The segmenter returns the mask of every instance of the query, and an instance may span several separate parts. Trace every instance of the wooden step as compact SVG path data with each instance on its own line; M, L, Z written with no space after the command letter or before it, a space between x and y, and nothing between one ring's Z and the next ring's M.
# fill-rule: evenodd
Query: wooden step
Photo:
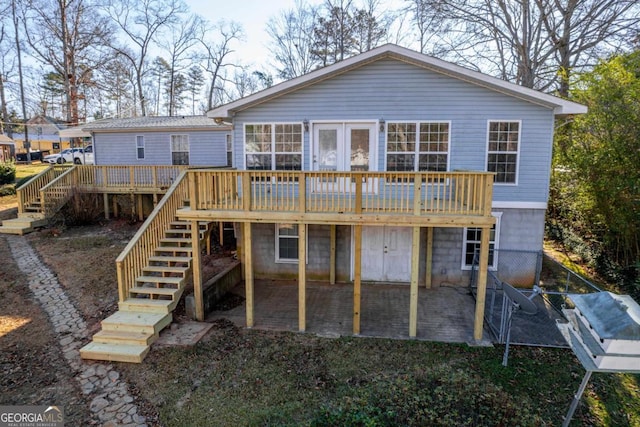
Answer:
M160 240L161 245L162 244L164 243L171 244L177 243L181 248L180 244L186 244L190 245L191 243L191 238L186 238L166 237Z
M157 266L149 265L143 268L143 272L155 273L172 274L182 274L184 278L187 272L188 274L189 267L185 266Z
M150 347L145 345L117 344L110 344L92 342L80 349L80 355L82 359L96 360L111 361L135 363L141 363L144 358L150 350Z
M127 312L119 311L104 319L101 323L103 330L115 331L117 330L133 332L144 332L152 334L157 334L172 321L172 314Z
M129 289L129 294L137 294L153 296L170 296L175 300L179 298L175 295L178 295L180 291L181 293L181 289L171 288L166 288L144 287L133 287Z
M95 343L114 344L143 345L148 346L152 344L158 337L158 335L144 332L132 332L119 330L115 331L103 330L95 334L92 339Z
M192 257L181 256L159 255L149 256L148 261L151 262L161 262L170 265L173 263L187 263L189 266L192 260Z
M165 235L176 235L189 236L191 235L191 231L190 230L180 229L169 229L165 231Z
M139 283L165 284L172 285L181 286L184 284L185 278L183 277L176 277L154 276L140 276L136 278L136 282Z
M2 225L4 226L0 226L0 234L4 234L23 235L31 232L34 229L31 227L24 227L8 226Z
M41 219L45 219L45 218L43 213L29 213L23 212L18 214L18 218L22 218Z
M124 301L118 303L119 310L124 311L132 312L161 313L166 314L172 312L177 305L179 299L169 300L152 299L148 298L129 298Z
M155 252L158 253L168 253L172 254L181 253L186 253L188 254L192 253L192 248L190 247L165 246L164 246L159 246L155 248Z

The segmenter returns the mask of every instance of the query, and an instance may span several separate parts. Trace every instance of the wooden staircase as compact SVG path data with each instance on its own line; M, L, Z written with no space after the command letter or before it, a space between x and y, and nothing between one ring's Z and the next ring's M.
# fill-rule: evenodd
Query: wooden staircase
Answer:
M101 322L102 330L94 335L93 341L80 349L80 354L83 359L101 360L140 363L149 351L151 345L158 337L161 330L172 322L172 312L177 305L186 284L191 279L192 263L191 228L189 223L174 220L164 232L164 236L154 250L140 276L136 278L136 285L128 290L130 297L119 303L119 311L110 316Z
M24 207L24 211L18 214L18 218L11 219L2 221L2 226L0 226L0 234L6 234L23 235L28 233L37 228L46 226L48 222L43 212L40 199L36 198Z

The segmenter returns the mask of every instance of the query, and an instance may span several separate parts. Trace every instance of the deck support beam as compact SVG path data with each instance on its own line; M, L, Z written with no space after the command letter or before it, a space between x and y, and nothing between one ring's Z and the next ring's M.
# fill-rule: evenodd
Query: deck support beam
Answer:
M143 203L143 196L142 194L138 194L137 197L137 201L138 219L139 221L143 221L144 220Z
M427 230L426 253L426 263L425 286L429 290L432 286L432 281L433 267L432 263L433 257L433 239L434 227L428 227Z
M353 307L353 331L354 335L360 335L361 295L361 263L362 241L362 225L354 225L354 232L355 247L354 252L354 284Z
M190 221L191 233L192 257L192 274L194 290L194 299L196 320L200 321L204 321L203 286L201 255L199 240L200 239L198 221Z
M245 287L246 323L248 328L254 327L254 286L252 262L251 231L252 222L245 222L243 228L243 249L244 257Z
M306 224L299 224L298 227L298 328L300 332L304 332L306 329L306 251L307 241Z
M482 227L478 276L477 283L477 289L475 315L474 326L474 339L477 341L481 341L483 336L483 327L485 307L486 291L488 265L489 253L489 242L491 227Z
M417 333L418 301L419 262L420 256L420 227L413 227L412 240L411 263L410 301L409 326L409 335L411 338L415 338Z
M109 220L109 208L108 193L104 193L103 196L103 204L105 219L108 220Z
M332 285L336 283L336 250L337 244L336 246L337 226L334 224L330 224L330 258L329 260L330 264L330 268L329 281Z

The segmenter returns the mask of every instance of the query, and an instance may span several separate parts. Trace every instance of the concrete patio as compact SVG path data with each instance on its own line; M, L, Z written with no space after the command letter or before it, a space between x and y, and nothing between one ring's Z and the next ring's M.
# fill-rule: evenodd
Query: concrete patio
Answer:
M492 342L490 334L485 328L482 342L476 343L473 338L475 301L467 287L441 287L427 290L423 286L419 290L417 340L488 345ZM361 336L401 339L409 339L409 284L363 284L361 304ZM329 284L321 282L308 282L306 288L306 332L324 336L353 336L353 284ZM254 290L255 305L254 314L254 329L298 331L298 290L296 281L256 280ZM224 318L243 328L246 324L245 304L243 303L224 311L214 311L207 316L207 322ZM245 295L244 283L240 283L230 292L241 297Z

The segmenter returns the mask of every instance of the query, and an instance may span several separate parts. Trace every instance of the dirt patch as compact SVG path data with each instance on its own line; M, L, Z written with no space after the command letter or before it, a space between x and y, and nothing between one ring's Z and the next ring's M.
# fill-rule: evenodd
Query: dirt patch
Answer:
M0 197L0 221L15 218L17 217L17 195L6 196Z
M64 407L68 425L91 425L92 421L87 402L74 379L75 373L70 370L62 354L59 344L46 315L33 297L23 276L14 262L5 237L0 237L0 259L4 260L0 274L0 347L2 356L0 363L0 405L59 405Z
M115 260L135 233L140 224L131 224L125 221L113 220L104 225L67 228L65 229L52 228L28 235L28 239L44 261L56 274L62 286L86 320L90 333L95 333L99 328L99 322L116 310L118 292Z

